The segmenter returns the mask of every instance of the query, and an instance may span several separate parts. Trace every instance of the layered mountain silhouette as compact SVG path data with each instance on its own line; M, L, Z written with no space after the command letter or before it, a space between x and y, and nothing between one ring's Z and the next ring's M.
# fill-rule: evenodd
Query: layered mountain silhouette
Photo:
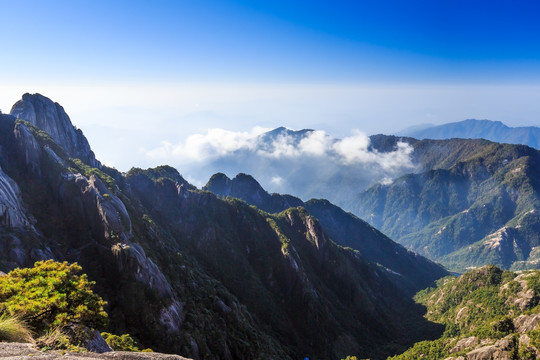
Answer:
M228 133L220 134L222 138L233 137L227 140L216 140L214 136L207 138L204 146L200 145L207 157L186 165L189 177L203 185L214 173L223 173L233 178L237 173L246 173L251 175L261 183L263 187L271 192L292 194L304 200L312 198L325 198L339 205L343 201L349 199L350 195L382 181L383 182L415 170L410 158L412 147L405 142L392 142L392 147L384 143L376 143L373 138L360 133L354 133L344 138L335 138L324 132L310 129L294 130L281 127L256 136L242 137L237 138ZM199 134L202 139L204 135Z
M204 189L225 197L229 196L239 198L256 207L271 213L277 213L292 207L302 207L310 214L317 218L325 231L334 241L340 245L358 250L361 255L373 262L381 265L387 269L397 285L407 292L413 293L430 285L434 278L439 278L445 275L445 270L438 265L396 243L374 228L366 222L334 205L326 200L314 199L304 202L297 198L290 195L270 194L264 190L254 178L245 174L239 174L231 180L222 173L218 173L211 177Z
M521 144L540 149L540 128L531 126L525 127L509 127L499 121L469 119L463 121L444 124L435 126L436 125L417 126L400 132L400 135L408 136L419 139L445 139L456 138L485 139L500 143Z
M446 266L453 271L462 272L468 268L490 264L513 270L540 267L538 232L540 225L539 219L538 150L523 145L501 144L481 139L418 140L410 137L379 135L369 136L368 151L382 161L385 155L394 153L400 147L411 147L406 159L411 166L401 167L392 177L366 188L365 175L356 176L348 167L329 165L327 159L320 158L315 164L325 173L325 168L329 166L336 172L330 177L313 176L315 187L328 198L342 208L365 220L388 236L406 247ZM236 196L259 207L263 201L268 211L278 211L282 203L294 204L290 198L283 198L288 201L267 200L261 191L254 191L252 196L245 190L255 187L246 183L245 179L239 178L231 182L228 189L214 185L214 178L207 187L219 194ZM290 144L301 142L312 130L300 132L287 132L288 136L297 139ZM307 171L293 176L304 179L311 178L311 173ZM482 129L482 122L472 121ZM369 169L363 164L364 171L369 174ZM273 135L285 129L276 129ZM221 184L228 183L222 179Z
M275 197L276 203L266 204L267 195L250 177L236 182L237 190L261 195L260 208L233 197L222 197L193 187L173 168L166 166L146 170L134 168L125 174L100 164L95 158L82 132L75 129L61 106L38 94L25 94L9 115L0 114L0 270L6 272L16 267L30 266L36 261L50 258L79 263L96 285L95 291L107 301L111 332L132 334L146 347L199 359L293 359L308 356L312 359L339 359L350 354L379 359L403 350L416 341L438 335L440 328L423 319L423 309L411 300L410 294L447 273L439 266L401 247L359 219L324 201L303 202L291 196ZM224 177L218 175L213 190L222 185L223 195L231 195L233 191Z
M539 268L540 196L540 151L523 145L499 144L484 140L451 139L414 141L413 159L422 171L405 175L388 184L379 184L352 198L347 205L353 212L401 244L445 265L453 270L462 271L469 267L493 264L509 269Z

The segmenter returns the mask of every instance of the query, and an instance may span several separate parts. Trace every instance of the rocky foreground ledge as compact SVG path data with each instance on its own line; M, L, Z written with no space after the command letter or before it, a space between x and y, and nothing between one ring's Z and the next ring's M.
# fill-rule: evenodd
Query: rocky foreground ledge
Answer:
M177 355L157 353L150 353L132 352L116 351L104 353L94 353L90 352L82 353L59 351L49 351L43 352L30 343L16 343L0 342L0 359L5 360L31 360L51 359L74 360L94 360L99 359L106 360L110 359L119 360L148 360L152 359L163 360L191 360Z

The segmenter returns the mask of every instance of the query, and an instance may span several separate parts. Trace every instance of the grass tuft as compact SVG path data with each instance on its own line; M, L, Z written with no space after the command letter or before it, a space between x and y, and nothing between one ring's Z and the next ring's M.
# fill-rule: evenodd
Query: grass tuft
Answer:
M24 320L17 316L12 316L4 314L0 316L0 340L10 342L28 342L33 343L34 341L32 333L27 324Z

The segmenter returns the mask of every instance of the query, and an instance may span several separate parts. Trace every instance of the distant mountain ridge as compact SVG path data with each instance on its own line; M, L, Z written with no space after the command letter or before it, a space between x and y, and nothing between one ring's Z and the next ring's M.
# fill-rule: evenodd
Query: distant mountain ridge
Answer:
M431 126L426 128L422 126L420 129L410 128L399 133L399 134L419 139L448 139L452 138L483 139L501 143L520 144L526 145L540 150L540 127L529 126L525 127L509 127L499 121L468 119L463 121Z
M309 129L295 130L280 127L258 135L242 133L238 138L225 132L219 136L233 136L229 141L215 141L210 138L204 149L209 156L188 166L187 178L195 179L201 187L213 174L222 173L232 177L240 173L250 174L271 192L292 194L305 200L312 198L326 198L337 204L342 200L349 198L351 192L366 188L380 181L392 178L414 170L410 159L412 148L407 141L388 142L385 138L380 141L359 132L352 132L349 136L342 138L335 138L323 131ZM228 146L220 146L221 142L226 142Z
M380 184L360 193L349 201L346 207L401 244L445 265L455 271L464 271L467 267L495 264L506 269L538 268L540 264L540 151L523 145L499 144L484 140L451 139L447 140L424 140L415 142L413 156L421 171L404 175L387 184Z

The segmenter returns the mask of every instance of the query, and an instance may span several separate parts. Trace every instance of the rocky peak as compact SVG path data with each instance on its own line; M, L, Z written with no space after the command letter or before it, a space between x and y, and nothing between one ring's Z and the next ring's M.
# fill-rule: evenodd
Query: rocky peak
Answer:
M212 175L204 188L204 189L212 192L219 195L224 196L230 196L231 192L232 183L230 178L228 178L225 174L221 173L217 173Z
M28 122L42 130L46 131L56 143L62 147L70 157L80 159L84 162L93 167L101 168L101 164L96 160L88 142L81 130L74 127L69 117L61 105L40 94L31 94L25 93L22 98L14 104L11 110L11 115Z

